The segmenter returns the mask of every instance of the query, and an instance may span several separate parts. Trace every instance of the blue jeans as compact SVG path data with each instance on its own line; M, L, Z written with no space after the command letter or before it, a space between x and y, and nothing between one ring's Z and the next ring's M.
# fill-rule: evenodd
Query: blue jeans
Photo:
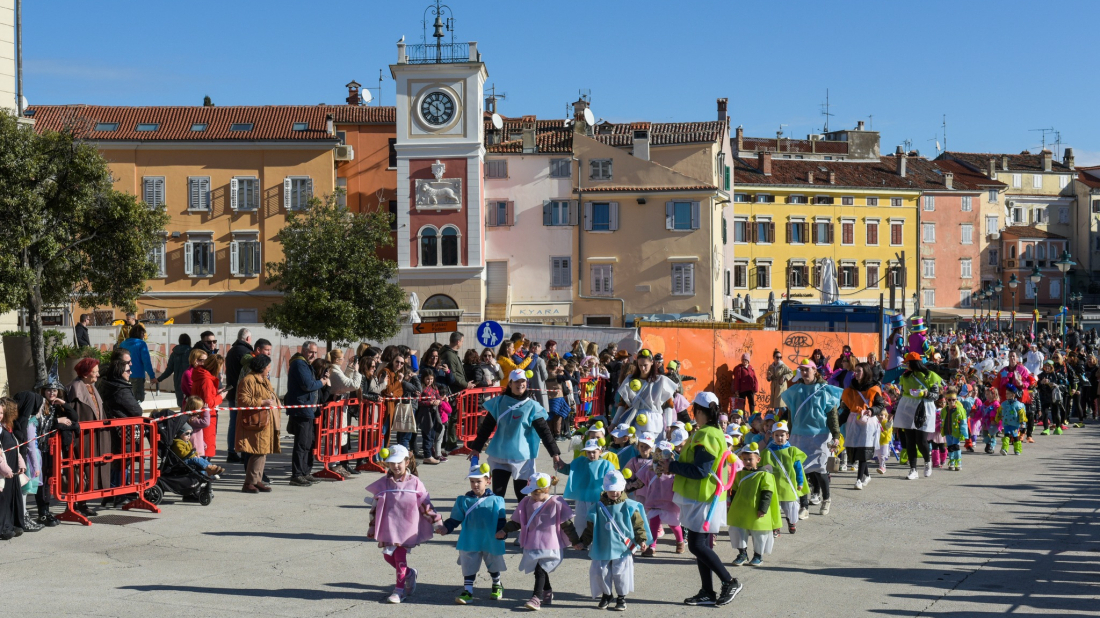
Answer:
M397 432L397 443L411 450L411 444L416 434L412 432Z
M205 472L206 468L212 465L210 461L203 457L196 456L185 460L185 463L190 467L200 472Z

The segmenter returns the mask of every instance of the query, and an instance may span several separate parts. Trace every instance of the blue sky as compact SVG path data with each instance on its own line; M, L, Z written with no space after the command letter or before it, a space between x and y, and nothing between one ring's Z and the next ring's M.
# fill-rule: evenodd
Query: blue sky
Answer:
M612 120L686 121L714 119L716 97L729 97L732 122L744 125L747 135L772 136L782 123L785 134L799 138L822 129L821 105L829 88L835 129L866 120L881 132L884 153L908 139L922 154L935 156L935 139L943 143L941 120L947 115L947 144L952 150L1014 152L1041 146L1040 127L1060 130L1063 146L1074 146L1078 161L1100 164L1100 125L1094 117L1100 92L1093 65L1100 2L948 1L806 2L726 2L634 0L536 1L452 0L457 41L477 40L493 84L508 96L498 110L503 114L561 118L581 88L590 90L595 116ZM240 0L165 2L53 0L24 3L25 92L31 103L82 103L128 105L191 105L209 94L217 105L342 103L349 79L376 86L379 69L384 69L382 103L393 105L394 93L387 66L396 59L395 41L419 42L425 0L326 3Z

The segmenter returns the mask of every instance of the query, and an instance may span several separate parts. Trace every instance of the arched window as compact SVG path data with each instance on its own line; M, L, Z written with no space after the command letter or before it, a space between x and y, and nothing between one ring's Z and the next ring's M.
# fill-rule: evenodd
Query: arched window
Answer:
M452 226L442 228L441 237L442 266L455 266L459 264L459 233L458 229Z
M1011 259L1015 259L1017 255L1017 249L1015 245L1010 246L1010 254L1009 258Z
M1023 259L1028 260L1032 260L1032 245L1029 244L1025 246L1023 255Z
M454 310L459 308L456 302L449 296L442 294L438 294L430 297L426 300L423 306L423 310Z
M421 266L438 266L438 240L436 228L427 226L421 229L420 236L420 258L419 262Z
M1046 259L1046 250L1045 246L1041 244L1036 244L1036 259L1042 261Z

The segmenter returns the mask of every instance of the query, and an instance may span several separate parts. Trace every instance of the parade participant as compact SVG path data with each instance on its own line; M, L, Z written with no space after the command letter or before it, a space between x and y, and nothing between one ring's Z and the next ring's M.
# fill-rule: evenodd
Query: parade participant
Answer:
M801 450L789 444L789 428L787 423L779 422L773 427L772 442L762 454L764 466L771 466L777 489L776 497L781 514L787 519L789 533L796 534L796 524L798 520L800 496L806 493L805 473L803 466L806 456Z
M435 528L435 532L441 536L453 532L455 528L462 526L456 546L459 552L458 564L461 568L463 577L463 591L455 600L456 604L465 605L473 601L473 585L483 562L492 580L491 599L497 601L502 599L504 591L500 577L502 571L507 569L504 559L505 547L504 543L506 515L504 498L494 494L489 488L489 464L483 463L472 465L467 476L472 490L456 498L449 518Z
M568 466L561 466L557 469L568 474L564 497L574 501L574 509L578 523L585 521L590 510L594 508L598 500L602 480L608 472L615 470L614 465L608 460L602 457L602 447L599 443L599 439L587 439L582 451L584 456L574 458Z
M900 314L892 314L889 320L889 327L891 331L887 339L884 356L886 360L885 369L888 371L886 381L890 381L889 371L902 367L905 350L904 347L904 334L905 318ZM901 375L899 370L897 375Z
M663 535L662 526L668 524L676 540L675 553L682 554L686 549L683 530L680 519L680 507L674 499L675 493L673 487L676 475L658 473L652 465L645 465L639 469L635 478L631 482L637 481L638 488L635 496L645 508L648 518L650 532L653 542L642 554L643 558L655 555L658 539ZM662 441L655 447L657 460L668 457L673 457L674 447L671 442Z
M940 428L947 444L948 460L948 470L961 471L961 444L969 438L968 417L967 411L959 400L954 389L948 388L945 394L945 404L941 412Z
M1018 391L1015 385L1010 384L1005 388L1006 399L999 406L997 419L1001 424L1003 433L1002 444L1000 451L1000 455L1008 455L1008 445L1013 445L1014 455L1020 455L1022 451L1022 443L1020 437L1020 426L1025 420L1024 416L1025 412L1024 405L1018 399Z
M924 476L931 476L932 468L927 435L935 431L936 408L935 403L942 390L942 379L923 364L920 353L910 352L904 357L908 365L900 380L902 395L895 414L894 427L902 431L910 470L907 478L913 480L918 478L916 467L916 457L918 450L925 462Z
M730 492L731 498L727 519L731 544L739 552L732 565L739 566L747 563L753 566L760 566L763 555L772 553L775 535L781 524L774 476L769 472L759 468L761 453L757 444L747 444L737 453L744 466L737 474ZM748 542L751 537L753 544L753 556L750 561L747 554Z
M1018 401L1026 407L1032 405L1032 400L1029 390L1037 384L1036 378L1019 360L1015 351L1009 351L1007 355L1007 364L995 373L994 384L1002 401L1006 399L1006 387L1010 384L1016 387ZM1069 384L1068 374L1062 374L1066 379L1066 384Z
M807 457L804 465L812 492L808 499L811 504L821 504L820 515L828 515L831 505L829 477L826 468L829 455L838 449L840 433L837 411L842 395L841 389L824 383L813 362L807 358L798 367L800 379L783 394L783 403L791 412L789 429L791 434L790 443L804 452ZM803 503L799 518L804 519L809 516L807 504Z
M879 414L887 405L880 388L874 384L874 379L869 365L861 362L853 371L854 379L850 387L843 391L839 413L839 417L846 420L845 451L848 455L847 460L856 468L857 474L855 489L860 490L869 482L868 461L872 458L874 449L878 444L881 427L879 420Z
M526 495L513 512L511 520L505 526L505 533L520 531L519 539L523 554L518 567L522 573L534 573L535 581L532 598L524 604L527 609L538 610L553 603L553 593L549 576L562 562L564 548L569 544L567 539L577 537L573 522L574 513L563 498L551 495L552 478L548 474L538 473L530 477L523 491Z
M535 465L540 440L551 456L556 469L561 466L560 452L547 422L548 412L533 399L529 397L527 375L522 369L516 369L511 372L508 385L501 395L485 401L481 406L487 411L478 428L477 436L468 445L471 460L476 462L484 449L491 471L493 493L502 497L506 492L508 481L512 480L517 500L522 499L521 491L526 485L526 479L536 473Z
M658 373L650 350L642 349L618 389L619 404L612 422L613 425L625 424L635 427L637 433L649 432L659 436L666 436L665 430L676 419L673 410L673 396L676 392L676 385L668 378Z

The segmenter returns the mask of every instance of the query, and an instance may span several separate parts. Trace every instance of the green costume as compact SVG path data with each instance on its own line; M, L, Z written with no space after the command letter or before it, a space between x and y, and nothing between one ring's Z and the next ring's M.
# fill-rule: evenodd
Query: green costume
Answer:
M727 517L727 525L751 531L775 530L781 528L781 519L777 490L774 475L758 467L757 471L744 469L737 473L734 483L734 494ZM762 491L772 491L772 497L767 513L762 517L757 517L759 496Z
M715 457L711 467L711 474L707 478L699 480L677 475L673 485L673 491L686 498L699 502L709 502L714 498L717 485L716 471L727 449L725 437L720 429L710 424L695 431L678 456L678 461L685 464L692 464L694 460L695 447L701 445Z
M804 462L807 458L805 453L796 447L788 446L787 448L776 451L765 449L761 463L761 468L767 465L772 466L772 472L777 489L775 499L782 502L798 501L800 496L809 494L808 483L803 482L802 491L798 491L798 482L795 469L795 461Z

